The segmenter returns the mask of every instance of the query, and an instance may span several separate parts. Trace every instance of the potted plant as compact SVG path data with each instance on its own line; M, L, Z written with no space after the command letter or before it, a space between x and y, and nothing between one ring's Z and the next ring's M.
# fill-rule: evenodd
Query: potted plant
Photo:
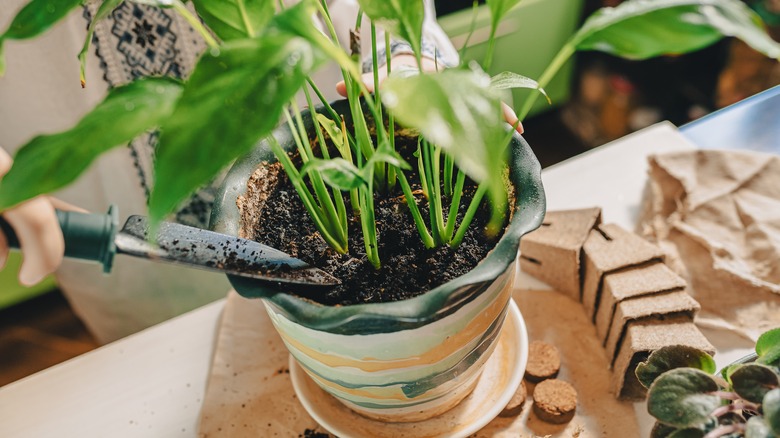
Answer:
M657 421L652 433L652 437L702 437L709 438L726 437L767 438L780 436L780 327L761 334L756 343L755 353L722 369L719 375L715 375L715 362L706 352L684 346L668 346L653 352L646 362L637 365L636 374L640 382L648 389L648 411Z
M419 420L448 409L468 394L494 345L509 303L514 263L520 237L540 224L545 208L538 163L521 137L501 119L500 90L519 86L540 90L577 49L599 49L634 58L693 50L715 41L724 34L736 34L772 56L780 57L780 49L759 30L751 12L739 0L637 0L597 13L570 39L538 82L513 73L502 73L492 78L483 72L489 65L468 64L434 73L399 68L374 95L361 83L355 47L348 53L309 24L314 12L330 22L326 3L308 0L278 12L271 1L192 1L208 29L177 0L138 0L143 3L175 8L190 20L210 46L185 84L165 78L148 78L111 90L105 100L68 132L35 138L17 153L14 166L0 185L0 210L69 183L101 153L155 126L161 130L155 165L156 179L148 210L154 222L163 219L191 192L235 159L248 153L231 169L213 217L213 229L228 233L249 232L235 203L258 167L277 160L276 178L287 180L316 228L311 237L326 242L337 259L341 253L382 273L382 233L374 207L383 199L394 198L426 251L458 247L479 209L483 209L484 227L496 244L469 272L400 301L330 306L232 278L233 285L245 296L264 297L269 315L293 354L321 386L367 416L392 420ZM423 7L421 0L359 0L364 14L378 25L409 42L420 66ZM52 0L32 0L0 38L26 38L39 34L81 1L49 7ZM308 76L328 59L337 62L344 72L348 101L315 105L311 94L322 95ZM493 36L502 17L518 0L489 0ZM105 17L120 1L104 0L94 19ZM310 111L300 111L292 97L303 88ZM360 235L360 244L349 245L349 236ZM531 99L519 113L521 120L533 103ZM282 114L288 124L273 130ZM637 23L648 24L641 32L633 32ZM378 54L374 49L372 58L377 74Z

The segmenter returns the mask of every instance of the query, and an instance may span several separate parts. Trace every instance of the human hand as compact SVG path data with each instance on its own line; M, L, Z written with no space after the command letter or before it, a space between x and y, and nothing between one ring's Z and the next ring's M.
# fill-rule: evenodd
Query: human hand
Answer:
M3 217L14 229L22 249L23 261L18 277L21 284L28 286L38 283L47 275L55 271L62 262L64 251L64 242L62 232L55 214L55 204L60 208L69 209L67 205L46 196L39 196L2 213ZM0 148L0 179L10 170L13 161L6 151ZM8 257L9 249L5 235L0 231L0 270L4 267Z
M502 102L502 109L506 122L515 127L518 133L522 134L524 130L522 123L520 123L513 109L506 104ZM403 54L393 56L391 60L391 67L406 66L417 67L417 63L416 58L412 55ZM438 64L432 59L423 56L421 66L423 71L431 72L443 69L442 64ZM369 92L373 92L375 88L374 83L374 76L373 72L369 72L362 75L363 82ZM336 91L342 96L347 97L346 85L343 80L336 84ZM380 85L387 77L387 68L380 68L378 74L378 78Z

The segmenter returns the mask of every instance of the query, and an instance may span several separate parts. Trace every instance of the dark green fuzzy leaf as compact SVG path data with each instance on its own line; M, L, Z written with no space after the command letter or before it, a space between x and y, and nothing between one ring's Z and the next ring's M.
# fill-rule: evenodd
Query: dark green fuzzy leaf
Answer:
M773 438L777 436L772 432L769 426L763 418L758 416L754 416L747 421L745 433L745 438Z
M96 157L115 146L124 144L145 131L157 126L170 115L183 87L177 81L161 78L140 80L111 90L106 98L89 113L72 129L56 134L35 137L16 154L14 165L10 172L4 177L0 186L0 210L7 208L38 195L61 188L76 179Z
M486 1L491 13L491 34L494 34L500 22L504 17L508 11L518 4L519 4L521 0L488 0Z
M629 0L614 8L604 8L591 16L573 38L574 46L580 50L598 50L631 59L644 59L663 54L685 53L705 47L717 41L724 36L736 36L757 50L772 58L780 58L780 45L772 40L766 33L759 17L740 0Z
M756 352L760 358L756 359L758 363L769 365L780 366L780 328L776 328L766 332L759 337L756 344Z
M295 95L310 74L325 61L325 57L304 39L282 34L275 34L248 40L237 40L227 43L217 51L208 51L201 59L192 75L172 116L163 126L155 162L156 181L150 200L150 215L153 220L159 220L169 213L194 190L212 178L235 158L249 151L258 140L271 132L276 125L284 105ZM299 5L286 10L283 14L299 14L308 12Z
M261 34L265 26L273 16L275 12L274 2L270 0L192 0L199 15L210 29L223 41L257 36Z
M352 163L341 158L332 158L328 160L319 159L315 158L310 160L301 168L300 173L303 176L311 172L319 172L324 180L330 185L342 191L348 191L359 187L367 183L359 169Z
M648 412L658 420L668 425L680 428L698 427L704 425L710 419L710 414L720 403L720 399L712 393L718 390L718 386L711 376L697 369L685 368L679 368L668 371L657 378L649 389L647 402Z
M361 8L364 12L373 22L392 34L400 37L409 42L415 54L421 55L421 48L422 30L425 12L423 0L357 0Z
M745 364L733 372L731 376L731 380L734 391L743 399L756 403L761 403L766 393L778 387L778 376L771 368L758 364Z
M709 374L714 373L716 368L714 359L706 353L702 351L688 346L678 345L663 347L653 352L645 362L639 364L636 369L636 375L642 385L649 388L657 377L669 370L673 369L686 367L699 369Z
M699 429L693 428L688 428L684 429L679 429L672 432L668 435L668 438L701 438L705 436L705 432Z
M4 75L5 67L5 62L3 58L3 42L7 39L27 39L35 37L43 33L56 23L62 19L72 10L81 4L83 0L32 0L19 11L3 34L0 34L0 76ZM5 4L4 8L9 7Z
M523 88L534 89L540 92L547 100L550 105L551 101L545 90L539 86L538 82L530 78L511 72L501 72L493 77L491 80L491 87L498 90L503 89Z
M762 405L765 421L776 435L780 435L780 388L778 388L770 391L766 394L763 400Z
M664 424L659 422L656 422L653 427L650 434L650 438L667 438L670 434L678 429Z
M507 202L502 177L507 149L507 126L503 120L499 96L490 86L490 76L476 69L450 69L440 73L388 78L383 85L382 100L401 124L420 131L424 137L443 149L453 157L459 168L476 181L487 184L494 207L494 219L497 213L502 213Z
M738 363L736 364L732 364L728 365L721 370L720 373L723 378L730 384L731 382L731 377L734 372L744 364Z

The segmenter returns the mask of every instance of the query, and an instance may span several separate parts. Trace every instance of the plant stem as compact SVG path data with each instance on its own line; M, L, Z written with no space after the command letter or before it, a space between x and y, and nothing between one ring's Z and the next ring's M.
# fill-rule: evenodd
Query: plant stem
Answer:
M363 232L364 241L367 257L376 270L381 267L378 251L378 247L374 209L373 190L374 178L370 169L367 185L359 188L361 203L361 224Z
M476 27L476 23L478 12L479 2L476 0L473 2L471 20L470 24L469 31L463 45L460 50L459 57L462 61L464 59L466 51L471 38L472 37Z
M244 26L245 26L250 37L254 37L257 36L247 14L244 2L244 0L237 0L238 7Z
M218 49L219 46L217 42L212 36L210 32L203 25L198 18L193 15L180 0L172 0L172 6L175 11L179 13L188 23L194 29L201 35L208 46L212 49Z
M428 198L429 214L430 230L436 246L442 245L441 233L437 226L437 223L435 209L435 200L436 192L434 186L434 178L432 165L431 146L427 140L423 139L421 146L421 155L423 158L423 171L426 176Z
M442 209L442 203L440 177L441 149L432 145L430 147L433 153L431 157L432 182L433 193L432 198L433 202L429 203L429 207L434 211L435 223L435 228L440 244L444 244L446 242L444 234L445 228Z
M342 254L346 254L348 249L332 236L323 222L321 215L321 210L317 207L312 195L304 183L302 178L287 154L272 134L269 141L272 151L283 167L311 218L325 241L338 252Z
M391 61L392 55L390 49L390 37L389 33L385 31L384 33L385 45L385 65L388 78L391 73ZM390 145L393 151L396 151L395 144L395 126L393 113L387 112L388 122L388 132ZM395 188L396 182L396 172L400 172L400 169L397 170L395 166L389 165L387 168L387 182L389 190L391 191Z
M539 79L538 82L540 88L545 88L554 77L560 69L576 51L576 46L575 41L571 40L566 43L556 55L552 62L547 67ZM532 93L524 103L523 106L518 114L518 119L521 121L527 116L540 93Z
M348 224L346 214L346 209L343 198L339 189L331 187L333 199L334 198L338 220L345 243L348 241ZM308 88L304 86L304 93L309 106L318 141L320 145L320 150L324 159L329 159L330 157L327 145L321 128L317 120L317 113L312 101Z
M492 63L494 48L495 50L495 35L496 29L492 27L489 35L487 52L486 53L483 64L483 70L488 71Z
M471 201L467 211L463 218L454 238L449 245L455 248L461 244L467 230L473 220L474 217L484 195L487 191L487 185L484 184L480 184Z
M457 175L455 188L453 193L449 211L444 235L447 242L451 242L457 218L457 214L460 206L460 201L462 196L464 183L465 183L465 173L459 170Z
M421 135L418 139L417 151L418 161L418 171L420 182L424 196L428 199L430 198L429 187L427 177L427 171L426 171L424 154L422 149L423 147L422 138Z
M379 73L377 47L377 41L376 28L373 22L370 24L371 38L371 44L372 62L374 86L374 95L377 102L381 102L379 82ZM374 167L377 174L381 176L378 180L383 183L383 187L380 187L384 192L388 192L387 180L386 175L387 174L386 165L384 162L380 162ZM384 122L383 114L381 105L379 105L375 124L383 124Z
M706 434L703 438L717 438L731 434L737 432L744 432L746 429L746 425L743 423L735 423L733 424L728 424L720 425L711 431Z
M421 239L425 247L429 249L435 247L433 238L427 229L421 215L420 211L405 175L403 172L398 172L397 176L411 213Z
M444 180L444 194L451 197L453 194L452 179L454 168L454 161L451 155L445 153L444 172L443 178Z
M347 242L346 228L342 226L339 220L339 215L333 201L320 173L316 171L309 172L309 178L323 212L324 222L332 235L342 243L342 246L346 248ZM294 113L299 136L302 140L304 150L310 159L314 158L313 152L298 105L293 99L291 103ZM315 125L318 127L315 119Z
M759 411L759 405L743 400L737 400L732 403L725 405L719 407L712 411L711 415L715 417L719 417L731 412L741 412L745 410Z

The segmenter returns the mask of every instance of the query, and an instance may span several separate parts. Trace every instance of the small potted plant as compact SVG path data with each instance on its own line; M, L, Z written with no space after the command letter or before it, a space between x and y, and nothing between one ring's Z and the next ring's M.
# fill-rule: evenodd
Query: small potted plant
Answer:
M138 0L181 12L210 45L185 83L163 78L146 78L111 90L105 100L68 132L35 138L16 154L14 166L0 185L0 210L73 181L96 156L152 128L160 129L149 212L153 221L160 221L193 191L241 155L224 185L211 227L221 232L249 234L248 216L236 203L253 183L250 176L260 168L260 182L286 180L310 219L309 239L327 243L332 260L363 264L382 283L383 244L392 238L377 220L376 207L389 198L421 242L422 251L455 253L467 233L487 237L492 246L463 273L427 285L405 300L393 301L397 291L380 291L373 302L326 305L311 294L301 297L231 278L234 287L245 296L264 298L269 314L294 357L321 386L364 415L387 420L419 420L446 410L468 394L493 347L507 311L519 238L540 224L545 209L539 165L525 142L502 118L500 90L516 87L541 89L577 49L597 49L636 59L697 49L727 34L740 36L769 55L780 58L780 49L761 32L753 14L739 0L634 0L593 15L560 52L538 82L507 71L491 78L485 71L489 65L470 63L432 73L400 68L372 95L360 79L355 38L350 51L340 49L331 25L329 38L310 25L311 15L317 13L330 23L326 2L309 0L277 12L274 1L192 0L204 22L191 15L180 0ZM363 13L376 25L409 42L420 67L424 7L421 0L359 0ZM47 9L47 0L32 0L0 38L27 38L41 33L80 1ZM313 95L322 96L309 75L328 60L337 62L344 72L348 101L314 103ZM489 0L493 36L503 15L520 0ZM106 0L100 5L94 20L104 18L120 1ZM293 97L302 89L310 110L300 110ZM378 74L377 40L372 38L374 73ZM527 101L519 113L521 120L534 101ZM287 123L275 131L276 121L284 117Z
M653 352L646 361L637 367L636 374L640 382L649 389L647 403L648 412L658 420L652 432L652 437L703 437L707 438L728 437L767 438L780 436L780 327L760 335L755 347L756 353L722 369L719 375L715 375L715 362L706 352L683 346L668 346Z

